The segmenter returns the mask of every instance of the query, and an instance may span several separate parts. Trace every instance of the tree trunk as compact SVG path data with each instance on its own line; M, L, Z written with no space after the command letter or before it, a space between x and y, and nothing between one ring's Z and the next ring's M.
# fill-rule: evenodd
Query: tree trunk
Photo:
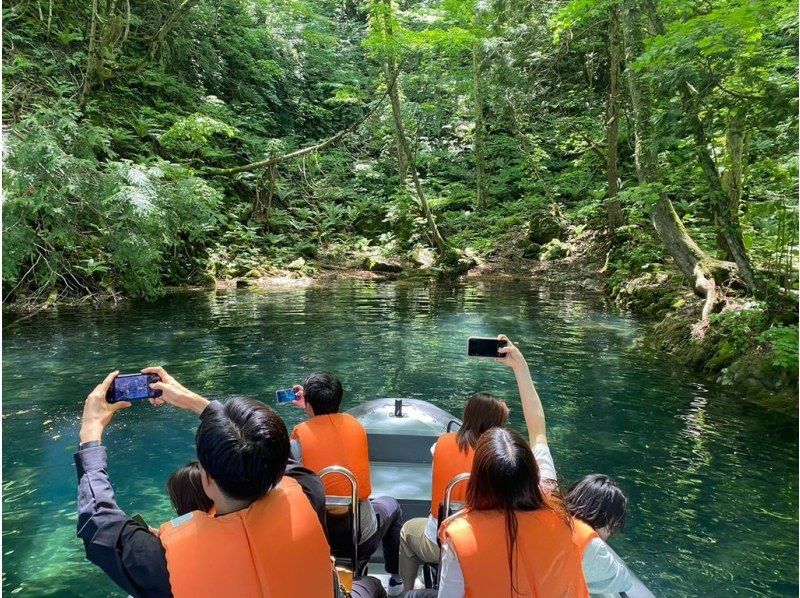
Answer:
M199 0L183 0L179 5L161 26L152 40L150 46L150 58L154 60L161 48L168 34L179 20L185 14L194 6L198 4Z
M386 61L385 69L386 81L395 83L386 83L390 86L389 95L393 114L402 114L401 109L400 96L399 87L396 82L398 73L395 59L389 56ZM401 186L405 186L407 181L408 169L408 161L399 130L396 126L395 129L395 135L398 169L399 182Z
M721 299L719 284L730 278L733 264L717 260L708 255L696 244L687 231L666 194L659 190L657 200L652 209L651 220L658 235L669 254L686 277L692 282L695 292L705 299L701 323L706 326L710 314L719 306ZM631 65L643 46L641 22L636 13L635 0L624 0L622 11L627 80L630 96L635 138L635 157L637 176L641 184L653 184L659 181L657 149L651 127L649 90Z
M721 177L721 183L725 190L732 213L738 216L740 205L743 180L745 144L743 125L743 111L737 108L730 112L727 119L726 138L726 150L724 162L725 169ZM718 230L717 237L717 244L719 249L726 253L729 260L734 258L728 251L727 244L722 234Z
M388 49L384 67L390 101L393 113L402 115L401 106L399 86L397 83L398 73L396 58L392 49ZM403 146L400 129L395 126L395 136L399 182L402 187L406 185L408 173L408 157ZM390 42L393 38L394 34L392 21L393 17L393 7L392 0L381 0L387 12L383 15L381 25L383 29L384 39Z
M403 170L405 169L411 175L414 191L427 225L427 235L431 243L441 255L446 251L447 245L439 230L424 194L421 182L416 168L415 161L404 127L397 74L397 67L394 60L393 51L389 48L386 63L386 83L391 102L396 137L398 144L398 161L401 172L401 181L404 180ZM384 4L386 10L382 20L382 26L386 39L391 41L393 33L391 23L393 12L392 0L381 0Z
M727 251L737 265L739 275L750 290L755 290L757 286L749 254L744 244L737 212L732 211L728 197L720 179L718 170L708 147L708 140L699 113L699 109L694 92L686 81L679 85L683 111L694 139L697 158L709 186L711 205L717 229L725 244ZM644 0L644 6L651 24L658 35L665 35L666 27L657 12L654 0Z
M89 29L89 43L85 73L79 96L78 107L83 110L95 85L104 80L103 69L107 57L115 52L120 44L120 39L127 37L130 15L128 14L127 19L117 13L117 0L111 0L105 3L105 12L103 16L100 15L97 0L93 0L91 10L92 14Z
M611 233L624 224L624 218L618 197L618 183L617 161L619 134L619 88L621 53L620 38L620 24L619 5L614 5L611 9L609 17L609 51L610 83L607 107L607 114L606 133L608 152L607 150L608 209L608 222Z
M481 69L480 46L476 43L472 47L473 67L473 92L475 119L474 146L474 152L476 172L476 185L477 205L479 209L485 208L487 201L485 166L484 155L485 131L483 101L481 86Z
M95 65L98 59L96 47L98 43L96 35L97 22L99 17L97 10L98 3L97 0L93 0L91 8L91 18L89 32L89 45L87 55L86 69L79 99L78 106L82 109L85 105L92 87L94 79L94 74L96 69Z
M391 102L396 134L399 144L399 155L403 155L412 180L414 191L428 227L427 234L431 243L441 254L448 248L439 231L424 194L408 139L405 132L396 80L392 83L386 83L393 86L394 92L390 91L390 97L394 96L397 100Z
M722 182L727 194L732 211L738 215L740 205L742 188L744 176L745 157L744 115L742 110L736 109L731 111L728 117L726 136L726 170L722 178Z

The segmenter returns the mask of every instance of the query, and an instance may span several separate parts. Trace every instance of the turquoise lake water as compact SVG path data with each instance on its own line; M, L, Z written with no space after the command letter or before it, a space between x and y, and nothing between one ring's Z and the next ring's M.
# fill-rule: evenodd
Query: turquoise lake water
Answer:
M608 309L598 296L535 288L525 283L474 281L459 284L343 282L323 287L262 292L200 292L175 294L153 303L129 303L115 309L67 310L31 318L3 331L3 591L22 596L114 596L123 594L83 557L82 543L76 538L74 453L84 397L109 370L133 371L160 362L183 384L212 399L247 393L273 404L275 390L296 383L313 370L328 369L340 375L345 387L345 407L380 396L406 396L426 399L458 415L470 394L483 389L504 396L511 406L513 427L523 428L513 375L505 366L465 358L467 337L507 333L527 357L545 405L551 447L560 476L568 483L591 471L611 474L628 493L631 506L628 527L610 543L658 596L798 596L798 422L749 404L735 390L716 388L668 360L636 347L641 328L637 321ZM118 415L106 432L110 474L120 506L129 514L140 513L154 526L172 515L163 487L169 472L193 457L195 418L187 413L140 404ZM280 407L289 427L300 420L298 409Z

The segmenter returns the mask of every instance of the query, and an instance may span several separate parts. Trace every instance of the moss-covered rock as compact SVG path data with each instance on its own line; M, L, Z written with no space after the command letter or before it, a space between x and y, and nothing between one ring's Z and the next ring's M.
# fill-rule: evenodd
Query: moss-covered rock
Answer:
M428 269L434 266L435 262L435 255L431 249L423 245L417 244L412 250L409 257L416 267L420 269Z
M570 244L554 238L542 246L539 257L540 261L548 261L556 259L561 259L569 256L572 252L572 248Z
M532 211L529 222L528 240L532 243L543 245L554 239L562 241L566 239L568 235L566 223L555 205L551 203L539 203Z
M780 333L768 333L777 329L770 325L770 314L761 304L732 301L722 313L713 315L703 336L693 333L700 313L700 301L689 298L685 305L671 311L649 330L646 340L647 344L670 355L686 366L713 376L719 385L742 390L749 400L768 408L797 416L798 405L798 360L787 357L790 352L796 356L796 349L789 347L791 335L796 333L796 326L781 326ZM771 337L782 340L782 345L778 340L770 342Z
M301 271L306 266L306 262L304 258L298 256L298 258L289 263L286 267L289 270Z
M373 272L394 273L402 272L403 268L402 265L396 262L373 256L368 256L363 259L362 266L365 270Z
M542 249L542 245L538 243L530 242L526 242L522 247L522 257L529 259L538 259Z

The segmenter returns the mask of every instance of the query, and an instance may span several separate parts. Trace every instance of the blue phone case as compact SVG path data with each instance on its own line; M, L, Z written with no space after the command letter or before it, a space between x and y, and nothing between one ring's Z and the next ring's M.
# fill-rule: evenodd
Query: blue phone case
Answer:
M276 391L277 404L289 404L293 402L296 398L295 392L291 389L283 389Z

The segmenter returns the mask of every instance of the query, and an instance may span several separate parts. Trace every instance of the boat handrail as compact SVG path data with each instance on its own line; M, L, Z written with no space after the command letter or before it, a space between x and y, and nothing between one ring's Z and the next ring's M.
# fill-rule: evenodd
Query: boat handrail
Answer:
M358 498L358 483L353 473L348 469L342 466L337 465L333 465L323 469L318 472L318 477L322 480L329 475L341 475L349 482L351 490L350 501L353 513L352 536L353 549L352 554L352 572L354 577L357 576L358 568L358 550L359 536L360 514L360 504Z
M471 474L465 472L458 475L451 479L446 488L444 498L444 513L445 517L450 517L451 494L457 485L468 480Z
M453 420L448 421L446 428L446 432L449 433L451 432L452 425L455 424L460 428L462 424L463 423L456 419L451 419Z

